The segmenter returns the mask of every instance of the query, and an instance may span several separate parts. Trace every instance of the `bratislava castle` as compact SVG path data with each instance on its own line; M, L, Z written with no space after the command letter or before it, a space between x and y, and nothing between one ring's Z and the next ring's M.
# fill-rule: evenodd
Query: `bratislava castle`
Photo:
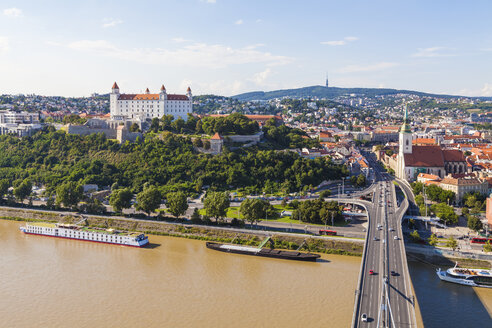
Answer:
M145 94L121 94L116 81L112 87L110 98L110 109L111 119L117 120L136 119L145 120L155 118L160 118L165 115L173 115L175 119L180 118L186 120L188 113L192 113L192 96L191 89L188 87L186 95L171 94L167 94L164 84L160 89L160 93L152 95L147 87Z

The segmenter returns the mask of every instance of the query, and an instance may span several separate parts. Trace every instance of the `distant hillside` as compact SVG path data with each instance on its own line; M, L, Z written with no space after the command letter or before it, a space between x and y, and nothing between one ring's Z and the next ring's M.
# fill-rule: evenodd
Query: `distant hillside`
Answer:
M421 96L436 96L450 98L456 98L461 96L445 95L439 95L407 90L386 89L374 88L345 88L316 86L312 86L295 89L290 89L265 92L262 91L250 92L232 96L232 98L242 101L263 100L268 100L276 98L288 97L293 98L303 98L312 97L329 99L340 96L353 94L360 95L364 95L370 97L402 93Z

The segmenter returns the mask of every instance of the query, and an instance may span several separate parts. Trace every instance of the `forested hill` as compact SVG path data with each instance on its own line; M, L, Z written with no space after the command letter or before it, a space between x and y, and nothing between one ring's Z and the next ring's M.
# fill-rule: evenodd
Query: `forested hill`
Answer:
M439 95L415 91L391 89L373 88L345 88L316 86L311 86L302 88L279 90L266 92L260 91L245 93L233 96L232 98L242 101L261 100L267 100L284 97L295 98L305 98L312 97L330 99L340 96L353 94L362 95L369 97L402 93L411 95L426 96L436 96L446 98L460 97L461 96L443 95Z

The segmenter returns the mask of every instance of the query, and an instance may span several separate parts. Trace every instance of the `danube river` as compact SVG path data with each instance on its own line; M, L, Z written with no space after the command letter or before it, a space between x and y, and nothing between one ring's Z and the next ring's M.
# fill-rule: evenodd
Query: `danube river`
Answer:
M205 242L171 237L149 236L153 247L142 249L38 236L24 235L17 229L23 223L0 220L0 327L249 327L350 327L355 291L361 258L345 256L323 255L322 262L306 263L222 253L206 249ZM408 262L425 327L480 327L491 326L492 289L473 288L442 282L435 276L435 267L415 262Z
M0 271L0 327L233 327L348 327L351 321L360 261L358 257L326 255L320 263L306 263L222 253L206 249L205 242L168 237L149 236L154 248L142 249L21 234L18 228L23 223L0 220L0 256L2 267Z

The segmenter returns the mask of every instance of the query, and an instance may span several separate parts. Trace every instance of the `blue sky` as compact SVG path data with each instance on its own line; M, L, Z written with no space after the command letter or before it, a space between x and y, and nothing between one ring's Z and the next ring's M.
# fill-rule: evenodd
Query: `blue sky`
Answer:
M214 0L148 1L43 1L0 1L0 94L34 93L43 95L86 96L94 92L107 93L115 80L123 92L131 93L143 91L147 86L155 93L162 83L170 93L184 93L189 84L196 95L208 93L231 95L247 91L284 89L323 84L327 72L331 86L348 87L385 87L439 93L479 96L492 96L492 1L415 1L382 0L362 1Z

